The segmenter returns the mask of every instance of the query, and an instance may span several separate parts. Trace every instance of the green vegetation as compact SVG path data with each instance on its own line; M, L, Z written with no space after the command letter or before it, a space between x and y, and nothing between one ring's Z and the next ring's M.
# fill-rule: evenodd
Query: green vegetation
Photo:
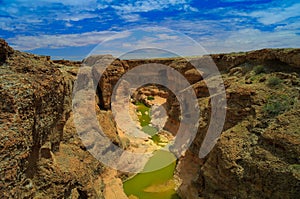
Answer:
M151 137L151 138L154 142L155 144L159 144L161 141L159 135L156 134Z
M251 82L252 81L256 81L256 82L260 80L260 79L264 77L264 74L261 73L250 77Z
M266 115L272 116L276 116L290 109L294 103L294 100L290 98L286 95L272 95L267 99L267 103L264 105L263 110Z
M300 174L300 164L293 164L289 166L289 170L290 168L294 174L295 172L297 176L298 175Z
M254 67L253 70L255 73L256 74L258 74L265 73L265 69L264 66L260 65L258 65Z
M293 164L289 166L291 167L290 168L297 170L299 170L300 172L300 164Z
M267 85L271 87L273 87L279 85L282 81L280 78L276 77L270 77L267 81Z
M149 96L148 95L147 100L154 100L155 99L154 96Z

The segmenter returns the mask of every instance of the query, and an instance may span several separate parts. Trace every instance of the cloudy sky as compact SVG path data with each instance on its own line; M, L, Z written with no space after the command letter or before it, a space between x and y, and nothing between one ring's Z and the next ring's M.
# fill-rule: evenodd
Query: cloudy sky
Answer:
M0 0L0 37L5 39L16 49L31 52L38 54L51 55L53 59L67 59L80 60L86 56L97 46L99 53L105 53L116 54L139 48L156 47L163 49L182 49L185 55L196 55L201 53L182 42L188 38L186 42L196 42L208 53L243 51L265 48L275 48L300 47L300 4L299 0L204 0L161 0L133 1L129 0L121 1L109 0L105 1L99 0Z

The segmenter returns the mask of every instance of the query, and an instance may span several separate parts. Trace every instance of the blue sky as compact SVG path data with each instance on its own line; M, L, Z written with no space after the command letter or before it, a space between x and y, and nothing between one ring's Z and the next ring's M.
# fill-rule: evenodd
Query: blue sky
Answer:
M300 47L300 4L298 0L275 1L267 0L200 0L196 1L190 0L171 0L133 1L129 0L121 1L110 0L106 1L98 0L38 0L34 1L24 0L0 0L0 37L5 39L16 49L31 52L38 54L50 55L55 59L68 59L79 60L85 57L94 47L98 45L99 52L104 53L116 54L127 51L129 45L133 50L142 47L157 47L171 49L178 49L183 47L174 45L178 42L178 35L183 34L192 39L202 46L207 53L242 51L265 48ZM195 55L200 54L196 50L184 48L185 55ZM145 29L144 33L136 34L131 31L137 28ZM106 40L106 47L101 49L98 44ZM159 27L169 29L161 31ZM150 28L150 34L145 33ZM152 29L159 30L156 32Z

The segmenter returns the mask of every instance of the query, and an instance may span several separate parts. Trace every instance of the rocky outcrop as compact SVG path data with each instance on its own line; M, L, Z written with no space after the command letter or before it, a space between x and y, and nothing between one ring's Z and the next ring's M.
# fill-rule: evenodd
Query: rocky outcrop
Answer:
M193 58L190 63L184 59L178 58L174 59L130 60L116 60L100 57L100 60L108 60L112 63L108 67L98 85L99 101L103 108L110 109L110 97L114 86L120 77L129 70L137 66L152 63L164 64L174 68L187 78L192 85L199 100L201 111L201 116L198 134L186 156L179 160L178 172L177 176L183 179L183 183L179 190L182 198L193 198L200 195L206 198L214 198L235 197L239 198L263 196L267 198L273 196L282 197L283 195L294 198L299 189L299 178L295 169L300 161L287 162L283 158L279 171L276 171L278 158L282 157L283 149L278 149L283 144L273 145L275 134L264 125L269 122L264 114L266 99L276 93L278 89L268 87L266 81L274 75L281 79L289 89L285 89L285 95L290 96L294 93L299 93L297 84L299 78L290 74L299 72L299 49L266 49L244 53L211 55L212 58L221 72L226 90L227 104L227 115L221 138L211 153L204 159L195 160L198 156L199 150L207 130L211 115L210 111L211 107L209 93L206 83L201 77L208 75L203 70L200 74L192 68L191 63L201 64L207 61L208 57ZM163 97L168 98L166 106L169 117L165 129L176 134L179 127L180 115L179 103L174 95L166 90L160 88L161 92L166 92ZM134 98L146 102L148 96L156 95L160 92L153 93L149 86L141 89L134 94ZM194 174L186 174L182 165L187 165L192 156L195 169L191 169ZM295 140L300 139L295 137L292 144L284 144L284 149L296 152L292 157L296 157L297 152ZM267 73L260 76L253 72L253 68L258 65L262 65ZM278 188L286 175L286 182L296 184L291 190L286 187ZM257 131L255 125L265 127L259 130L265 134L257 135L253 132ZM256 184L255 175L258 180L262 178L269 179L259 183L259 189ZM267 165L275 165L273 170L263 169ZM271 179L261 173L271 172ZM272 156L256 156L260 154L272 153ZM213 75L208 81L215 82ZM219 82L215 81L216 88ZM93 64L97 62L94 58ZM228 148L227 152L222 151ZM241 153L247 150L248 153ZM295 128L295 132L300 130ZM264 143L261 147L259 143ZM237 154L240 159L236 159ZM237 187L232 190L232 186Z
M84 102L89 97L84 88L93 82L97 95L98 106L92 103L86 103L91 109L80 109L79 113L84 115L95 109L97 122L105 128L106 135L115 145L124 149L130 145L129 141L120 137L110 109L113 88L121 76L134 67L151 63L158 63L172 67L185 76L194 89L198 100L201 112L198 134L186 154L179 159L176 176L182 183L178 191L182 198L297 198L300 192L300 175L299 171L300 143L298 122L300 118L299 92L300 88L299 72L300 64L300 49L269 49L240 53L211 55L222 74L226 91L227 104L225 125L221 136L214 148L205 158L198 158L200 147L206 134L211 114L211 100L204 76L214 82L214 77L204 70L199 73L193 67L191 63L206 63L208 57L193 58L191 62L183 58L171 58L144 60L119 60L109 55L93 56L83 60L83 73L76 78L81 62L61 61L51 61L49 56L38 56L13 50L4 40L0 40L0 110L0 190L2 198L100 198L112 196L116 189L124 199L118 172L109 170L86 150L104 143L95 143L91 136L83 143L74 124L77 114L72 111L72 97L75 78L81 82L76 88ZM147 101L149 96L158 95L163 98L167 98L166 110L169 117L165 129L176 134L181 116L177 99L170 91L154 85L139 89L135 94L135 98ZM94 128L88 117L80 126L82 135L92 135ZM262 74L254 73L253 68L260 63L264 69ZM269 83L273 78L278 79L271 84Z
M54 63L47 57L39 56L12 50L8 45L1 45L1 55L5 55L4 63L0 65L1 76L0 97L0 169L0 190L2 198L99 198L103 197L102 192L104 188L102 181L101 174L103 171L103 166L90 154L86 150L78 136L75 128L73 124L72 103L72 98L73 86L76 76L78 68L78 64L69 64L64 66L65 62L58 62ZM107 121L107 117L98 113L100 123Z
M182 74L187 76L190 83L194 83L203 78L196 70L192 69L193 67L186 59L182 58L173 58L141 60L120 60L113 57L109 55L103 55L99 56L92 56L86 59L82 62L87 66L93 66L93 72L95 83L99 85L97 89L99 100L99 104L102 109L110 109L110 102L111 104L110 98L112 94L114 87L122 75L131 69L135 67L153 63L166 65L175 68Z
M296 198L300 190L299 159L300 147L299 149L300 139L299 134L300 130L296 124L299 119L299 83L292 84L291 81L299 82L299 75L293 72L291 66L285 65L292 71L288 73L276 72L270 72L257 75L253 71L246 68L242 68L232 73L224 74L223 77L225 84L227 100L227 107L226 118L222 134L216 145L206 158L197 160L200 162L189 179L182 166L185 162L199 154L199 150L206 133L208 125L210 121L210 105L208 95L201 95L199 99L199 103L203 112L199 130L197 136L185 157L180 158L177 170L179 178L183 178L183 182L178 191L182 198L195 198L199 197L210 198ZM282 79L280 85L273 87L266 83L269 79L276 78ZM279 109L284 104L288 105L282 111L275 115L269 114L268 109ZM272 99L272 106L268 101L275 96L280 96L277 101ZM205 91L204 85L200 83L195 88L200 88ZM247 80L251 79L250 84ZM191 164L196 160L192 160Z
M1 192L7 197L15 197L19 198L28 197L34 192L34 187L31 180L36 173L40 156L40 148L47 140L53 132L54 129L58 124L62 115L64 100L64 85L63 76L57 68L52 67L43 57L39 57L15 51L6 60L6 64L1 66L1 146L1 180L3 184Z
M223 132L219 141L213 150L209 155L198 172L199 176L198 180L196 180L200 195L206 198L260 198L297 198L300 190L299 161L299 137L296 132L299 132L299 128L294 126L294 121L299 119L299 114L296 106L294 110L290 111L282 115L274 121L269 121L269 126L265 128L259 123L255 124L256 127L252 126L250 119L244 121L238 125ZM278 124L278 120L282 121Z
M212 58L217 65L220 70L225 71L232 68L233 67L244 64L245 65L262 64L266 65L273 64L273 69L279 66L291 66L287 68L293 67L298 68L299 68L300 64L300 50L298 49L261 49L263 50L258 50L247 52L240 53L222 54L217 54L211 55Z
M0 64L3 64L6 60L14 51L6 42L6 41L0 38Z
M58 65L72 67L80 67L82 65L82 61L78 61L62 60L53 60L52 62ZM50 61L50 56L48 56L48 57Z
M192 85L202 80L203 76L206 76L205 71L198 72L193 66L202 63L201 68L210 65L210 59L206 56L191 59L179 58L166 58L160 59L138 60L120 60L108 55L103 55L99 56L92 56L84 60L85 65L96 66L94 70L94 79L96 80L100 79L100 73L101 75L101 79L98 84L98 93L100 106L105 109L110 109L110 97L113 91L113 88L121 76L134 67L154 63L161 64L172 67L182 74ZM288 70L291 68L299 68L300 62L300 56L299 58L300 50L298 49L262 49L264 50L252 51L243 53L221 54L210 55L213 61L220 71L229 72L230 69L239 66L252 68L250 67L254 65L262 64L271 69L276 71ZM108 69L106 71L102 70L106 68ZM94 83L97 84L98 81Z
M178 190L182 198L193 198L199 195L205 198L241 198L250 197L255 198L259 196L267 198L274 196L279 198L285 196L293 199L299 191L298 155L299 150L296 146L300 137L295 134L282 142L283 136L274 132L278 125L270 130L269 123L276 123L277 118L269 118L265 115L266 101L272 95L282 94L292 98L295 93L299 93L298 82L300 77L292 75L299 72L299 49L263 49L263 50L240 53L210 55L221 72L226 90L227 102L227 115L222 135L214 149L206 158L197 160L199 149L205 136L210 119L210 111L211 107L209 93L206 83L201 77L208 75L204 71L200 74L194 70L187 60L178 58L174 59L142 60L114 60L99 84L100 91L105 97L99 95L100 101L105 102L103 107L109 109L110 101L109 97L115 84L121 75L130 69L143 64L158 63L167 65L179 71L192 85L198 98L201 111L200 127L197 136L185 157L179 160L177 176L183 180L183 184ZM175 96L168 92L164 97L168 99L166 106L169 118L164 128L175 134L179 128L180 114L179 104ZM283 80L284 93L279 87L271 88L267 85L267 81L274 76ZM142 101L146 102L146 97L154 94L146 87L134 94ZM266 73L259 75L252 71L256 65L262 65ZM195 162L194 166L198 169L191 169L192 174L186 174L184 165ZM205 63L207 57L194 58L190 63ZM283 156L284 151L294 151L289 158ZM297 133L300 129L294 126L292 131ZM298 113L294 115L293 121L298 119ZM281 186L283 179L286 184ZM282 129L287 137L286 130ZM214 81L212 76L209 81ZM189 161L192 156L193 162Z

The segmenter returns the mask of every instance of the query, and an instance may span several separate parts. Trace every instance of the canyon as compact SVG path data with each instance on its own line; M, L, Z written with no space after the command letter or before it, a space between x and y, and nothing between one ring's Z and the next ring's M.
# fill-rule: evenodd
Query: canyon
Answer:
M0 43L0 67L1 73L0 82L0 109L0 192L3 198L133 198L136 196L127 196L123 189L123 182L134 174L116 171L97 160L88 150L104 143L95 143L92 134L94 127L90 122L91 118L86 118L86 122L79 123L83 132L78 132L74 123L77 116L72 107L77 104L73 101L74 90L82 93L83 100L96 114L96 120L100 124L111 143L124 150L134 150L143 144L124 134L118 127L111 109L113 89L122 75L138 66L148 64L160 64L173 68L185 77L194 90L201 113L197 135L186 152L179 157L174 174L177 186L176 192L182 198L297 198L300 193L300 128L298 124L300 120L300 49L265 49L247 52L209 55L191 58L166 58L135 60L121 60L109 55L93 55L81 61L51 60L49 56L40 56L14 50L1 38ZM204 71L198 72L191 63L206 63L207 59L212 60L219 69L224 85L227 104L225 122L220 137L211 151L204 158L199 158L199 152L211 120L211 96L204 77L214 81L214 75L210 76ZM131 99L135 102L141 102L150 107L152 98L156 99L161 98L165 100L164 108L168 117L163 129L175 136L180 124L180 108L177 97L168 89L159 85L147 85L134 92ZM91 96L85 94L85 86L95 79L100 81L95 82L95 93L92 100L85 100ZM79 109L81 115L88 115L89 109ZM145 138L145 142L152 143L153 150L157 149L150 138ZM151 144L147 144L145 150L151 150ZM98 65L107 66L104 72ZM83 143L81 136L86 136L87 140ZM79 79L81 84L74 83ZM83 71L78 75L79 70Z

